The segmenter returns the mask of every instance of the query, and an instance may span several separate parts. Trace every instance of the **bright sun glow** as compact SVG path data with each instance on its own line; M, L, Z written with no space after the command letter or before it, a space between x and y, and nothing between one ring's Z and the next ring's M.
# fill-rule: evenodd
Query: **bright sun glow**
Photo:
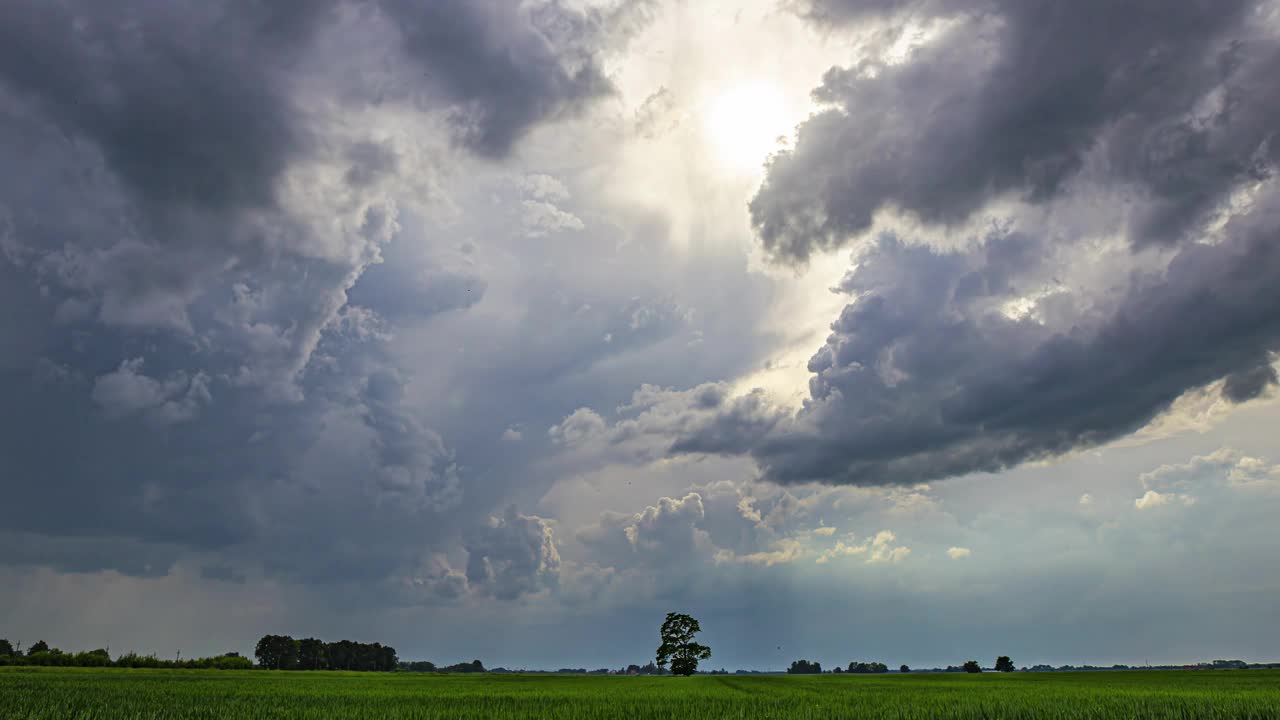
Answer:
M727 168L737 171L754 171L760 169L767 156L776 149L779 136L789 135L791 131L784 99L776 87L765 83L750 83L736 86L708 101L702 112L705 132L718 160Z

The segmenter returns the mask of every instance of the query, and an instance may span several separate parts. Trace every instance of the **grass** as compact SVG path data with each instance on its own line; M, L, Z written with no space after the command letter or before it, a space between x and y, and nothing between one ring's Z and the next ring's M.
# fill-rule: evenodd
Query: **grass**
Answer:
M456 719L550 718L563 720L634 719L893 718L1180 719L1219 718L1280 720L1280 671L1243 671L897 675L883 676L785 676L597 677L541 675L442 675L311 672L144 670L57 668L0 668L0 717L9 720L130 719L217 720L234 718L296 720L329 718Z

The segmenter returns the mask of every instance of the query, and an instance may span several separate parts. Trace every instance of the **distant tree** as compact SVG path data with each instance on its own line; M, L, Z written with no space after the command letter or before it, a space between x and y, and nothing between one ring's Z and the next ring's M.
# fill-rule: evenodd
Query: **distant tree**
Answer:
M82 667L109 667L112 663L108 650L100 648L91 651L75 653L73 660L74 665Z
M261 668L273 670L290 670L297 669L299 662L299 643L290 636L265 635L261 638L255 647L255 655Z
M847 673L868 674L888 673L888 667L884 663L876 662L865 663L861 662L850 662L846 671Z
M999 672L1011 672L1015 670L1015 666L1009 656L1004 656L1002 655L997 658L994 669Z
M900 666L899 671L901 673L909 673L911 670L909 666L905 664L904 664Z
M332 670L353 670L356 658L354 650L355 643L345 640L326 644L326 656L328 668Z
M27 656L29 657L42 652L50 652L50 647L45 641L41 640L33 644L27 651Z
M16 655L13 645L6 639L0 638L0 657L11 657Z
M660 670L669 663L673 674L688 676L696 672L698 661L712 657L710 647L693 642L693 638L701 629L697 620L686 614L668 613L660 631L662 643L656 652L656 665Z
M444 667L443 672L470 673L482 673L486 671L480 660L474 660L469 663L461 663Z
M327 660L326 643L316 638L306 638L298 641L298 665L300 670L322 670L328 667Z
M389 672L395 670L398 665L398 657L395 649L390 646L378 646L377 670L383 672Z
M982 668L976 660L968 660L963 665L963 670L968 673L982 673Z
M821 664L815 661L811 662L805 659L801 659L793 662L787 670L787 674L822 674Z
M630 675L637 675L641 674L641 666L634 664L629 664L625 670L625 674Z

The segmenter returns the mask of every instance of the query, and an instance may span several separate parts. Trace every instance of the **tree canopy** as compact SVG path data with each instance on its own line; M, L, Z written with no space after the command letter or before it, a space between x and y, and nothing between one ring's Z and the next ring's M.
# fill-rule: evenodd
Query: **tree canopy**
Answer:
M662 643L657 650L656 663L660 669L670 664L672 674L689 676L696 672L698 661L711 658L711 649L707 646L694 642L693 638L701 630L698 621L689 615L678 613L668 613L660 631Z
M1011 672L1015 670L1014 664L1009 656L1002 655L997 658L994 669L999 672Z
M345 640L329 643L313 638L297 640L289 636L265 635L257 644L255 652L259 664L263 669L286 670L325 670L379 671L384 672L396 670L399 664L395 648L377 643L361 643Z
M809 661L805 659L793 661L787 671L788 674L822 674L821 664L816 661Z

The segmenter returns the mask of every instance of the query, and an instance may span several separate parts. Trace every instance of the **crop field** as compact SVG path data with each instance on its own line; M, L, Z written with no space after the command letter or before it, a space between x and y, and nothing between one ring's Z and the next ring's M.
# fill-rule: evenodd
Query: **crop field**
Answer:
M458 675L307 672L19 668L0 668L0 716L6 720L133 719L367 719L551 718L569 720L621 719L890 718L1153 718L1280 719L1280 671L1245 671L995 674L928 674L877 676L696 676L691 678L536 675Z

